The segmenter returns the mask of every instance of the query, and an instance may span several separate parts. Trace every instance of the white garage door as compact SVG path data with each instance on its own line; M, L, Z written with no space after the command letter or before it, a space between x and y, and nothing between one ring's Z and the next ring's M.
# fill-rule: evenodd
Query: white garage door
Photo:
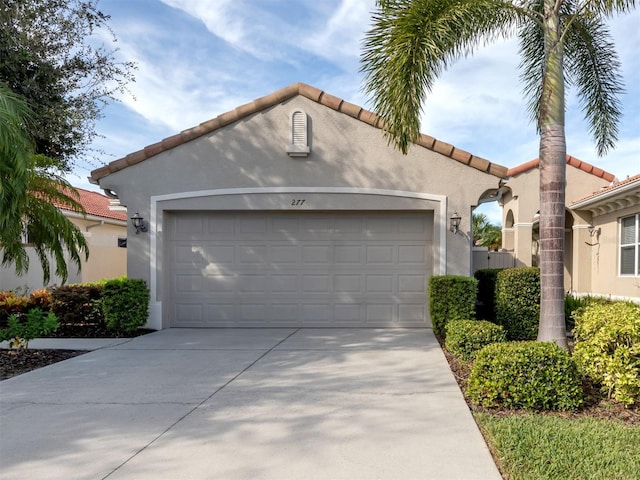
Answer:
M355 327L428 326L426 288L432 265L433 213L254 213L180 212L168 215L168 283L170 325L174 327L263 327L268 326Z

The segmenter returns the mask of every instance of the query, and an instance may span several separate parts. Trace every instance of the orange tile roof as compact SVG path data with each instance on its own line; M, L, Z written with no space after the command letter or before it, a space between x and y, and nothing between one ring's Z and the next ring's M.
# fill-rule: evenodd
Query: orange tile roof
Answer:
M614 175L590 164L569 155L566 155L567 164L603 179L610 182L616 179ZM509 169L507 173L509 177L515 176L539 167L540 160L537 158L535 159Z
M625 179L603 188L584 197L573 202L572 201L572 205L577 204L608 193L623 187L632 183L636 182L640 183L640 173L631 177Z
M118 210L113 210L109 208L110 204L110 198L97 192L76 188L79 195L78 201L84 208L87 214L90 215L116 220L126 221L128 220L126 211ZM57 207L63 210L71 210L68 205L58 202L54 202Z
M248 116L271 107L299 95L361 121L376 128L383 129L383 121L377 114L304 83L296 83L222 114L199 125L181 132L110 163L91 172L91 181L95 183L100 179L118 171L141 162L164 151L171 149L226 126ZM417 144L481 171L503 178L507 175L507 167L496 164L432 137L421 134Z

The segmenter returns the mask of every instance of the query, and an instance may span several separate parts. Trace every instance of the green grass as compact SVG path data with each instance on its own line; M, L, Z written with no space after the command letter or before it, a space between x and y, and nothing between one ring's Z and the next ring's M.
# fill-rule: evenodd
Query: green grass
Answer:
M553 479L600 480L605 479L630 480L640 478L640 427L628 425L616 420L601 419L585 417L575 418L535 414L499 416L479 412L474 415L492 451L503 476L508 480L548 480Z

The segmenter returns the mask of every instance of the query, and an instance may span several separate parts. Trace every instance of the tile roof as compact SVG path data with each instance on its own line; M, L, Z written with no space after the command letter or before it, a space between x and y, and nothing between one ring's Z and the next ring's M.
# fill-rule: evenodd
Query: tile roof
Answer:
M567 164L603 179L610 182L615 181L615 176L612 174L590 164L567 154L566 158ZM509 169L506 176L512 177L539 167L540 160L537 158L535 159Z
M214 131L248 116L300 95L320 104L359 120L376 128L383 128L383 121L377 114L304 83L296 83L222 114L199 125L176 134L112 162L105 166L91 172L91 182L96 183L100 179L118 171L141 162L155 155L183 144ZM427 135L422 134L416 144L484 172L503 178L507 175L507 168L484 159Z
M603 188L584 197L571 203L574 205L588 200L595 199L600 196L607 194L612 193L617 190L634 183L638 183L640 187L640 174L638 174Z
M126 211L110 209L110 198L97 192L76 188L79 195L78 201L84 208L87 214L99 217L102 217L114 220L126 221L128 220ZM65 203L54 202L56 206L62 210L71 210Z

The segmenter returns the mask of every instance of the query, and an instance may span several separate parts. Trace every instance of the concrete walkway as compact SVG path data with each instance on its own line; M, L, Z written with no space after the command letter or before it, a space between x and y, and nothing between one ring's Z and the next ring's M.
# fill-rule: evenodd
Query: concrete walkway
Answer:
M396 330L238 329L221 330L171 329L128 340L1 382L0 387L0 479L228 479L351 479L501 479L498 472L431 330L400 329Z

